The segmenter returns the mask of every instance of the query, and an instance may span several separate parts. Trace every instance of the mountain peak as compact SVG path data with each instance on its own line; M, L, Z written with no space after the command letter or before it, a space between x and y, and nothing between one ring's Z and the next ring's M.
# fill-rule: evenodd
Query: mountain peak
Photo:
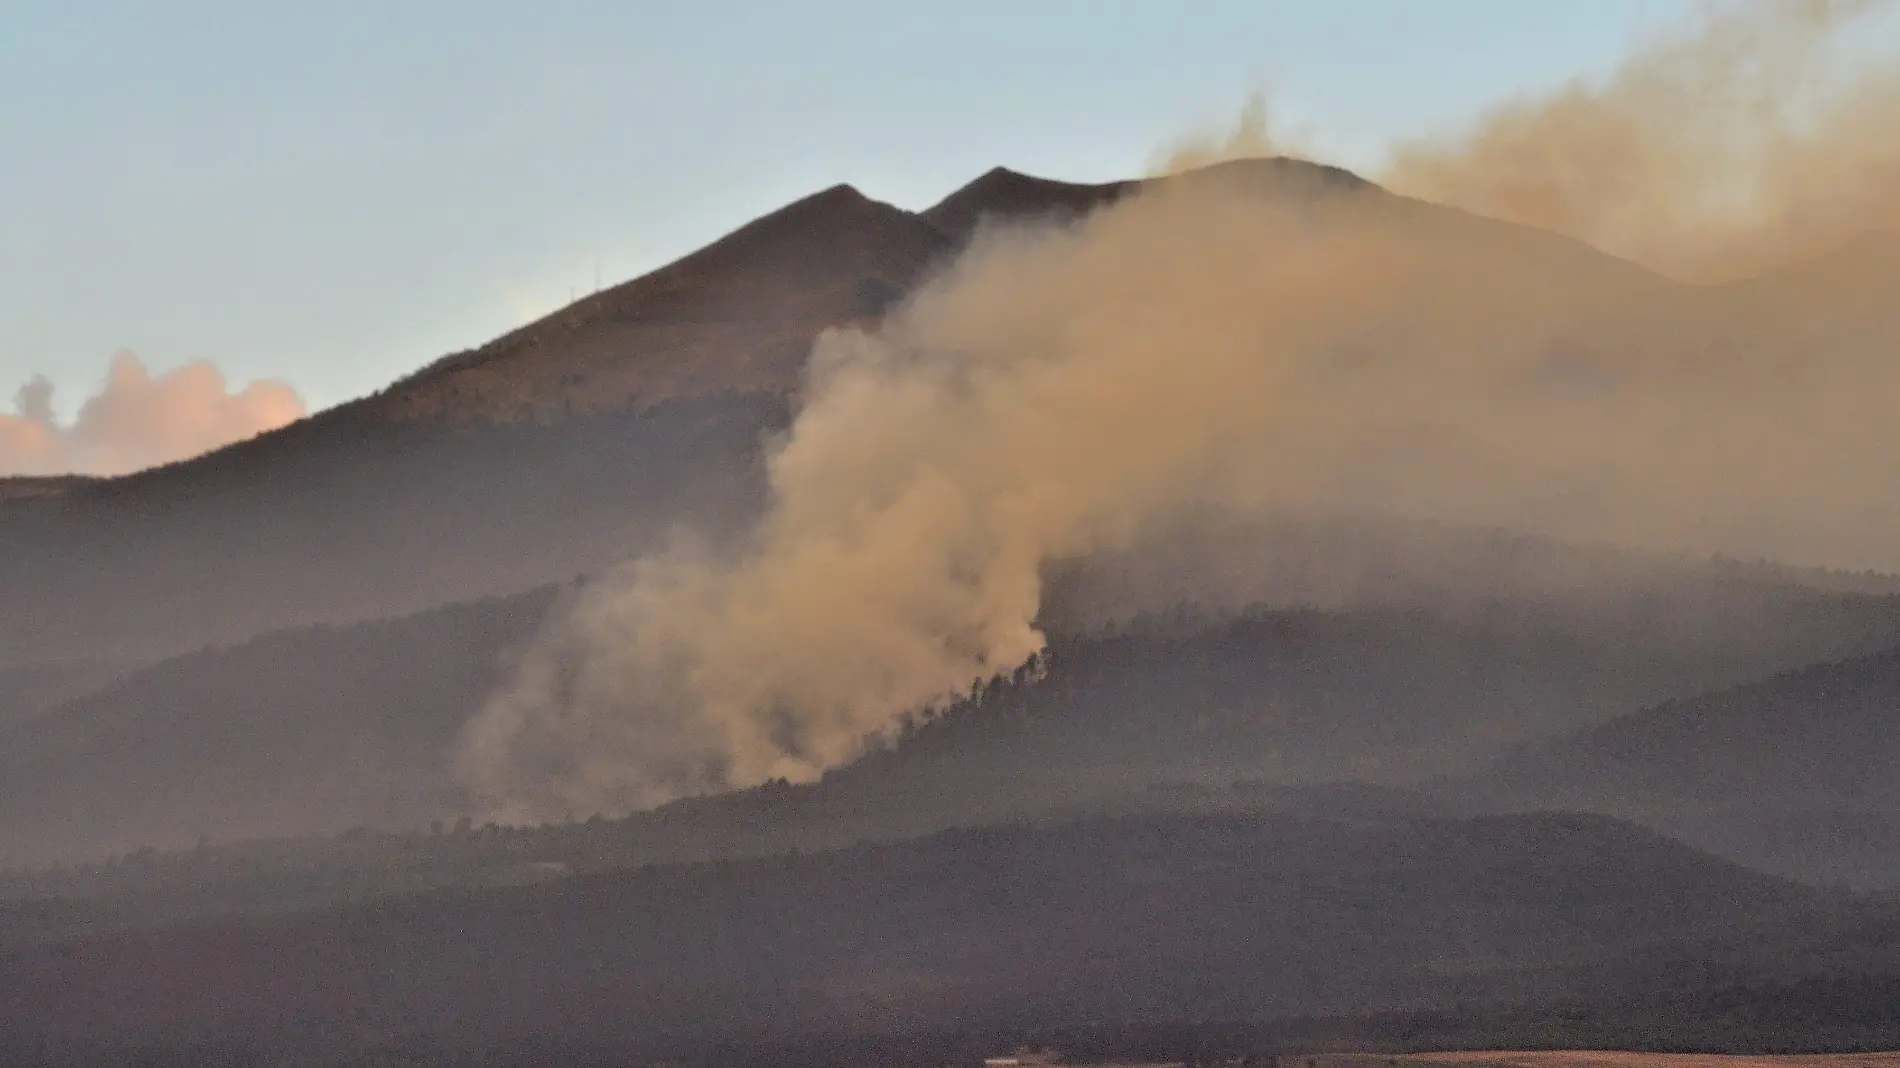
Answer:
M919 214L959 244L967 240L985 219L1073 218L1103 206L1138 188L1140 182L1114 182L1103 184L1081 184L1036 177L996 166Z
M1002 166L994 167L919 214L957 243L964 243L986 219L1015 221L1032 220L1068 221L1144 189L1170 184L1214 182L1303 194L1378 189L1375 184L1343 168L1283 156L1231 160L1171 176L1096 184L1074 183L1028 175Z
M918 217L841 183L786 205L653 272L589 296L476 350L446 357L394 387L377 402L392 418L548 419L572 412L641 409L670 397L731 390L781 392L794 388L811 342L824 328L878 317L947 247L942 233Z
M1325 192L1351 192L1380 189L1376 184L1345 168L1289 156L1253 157L1223 161L1151 181L1166 182L1191 182L1214 181L1258 187L1269 187L1276 191Z

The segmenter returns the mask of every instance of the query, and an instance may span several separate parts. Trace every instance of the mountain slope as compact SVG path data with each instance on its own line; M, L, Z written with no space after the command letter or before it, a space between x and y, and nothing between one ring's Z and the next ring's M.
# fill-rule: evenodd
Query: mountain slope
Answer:
M814 336L827 327L875 320L916 283L949 247L945 236L929 222L841 185L793 203L657 271L582 300L472 352L447 357L394 385L366 406L381 418L561 418L578 412L644 409L666 398L728 391L781 393L795 388Z

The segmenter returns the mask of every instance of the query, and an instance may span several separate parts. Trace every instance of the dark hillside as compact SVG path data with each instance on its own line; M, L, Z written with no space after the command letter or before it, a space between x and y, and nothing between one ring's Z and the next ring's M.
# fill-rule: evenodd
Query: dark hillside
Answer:
M1900 635L1900 600L1723 581L1710 590L1638 592L1590 607L1524 600L1370 605L1334 612L1301 609L1147 618L1110 630L1057 636L1040 677L995 684L856 764L836 770L784 810L768 791L709 798L630 821L614 855L623 863L769 852L796 841L811 846L913 835L973 822L1087 808L1154 787L1222 787L1237 781L1290 785L1342 781L1398 786L1481 767L1511 746L1790 666L1891 646ZM494 690L510 646L532 636L548 601L543 593L376 623L296 629L163 662L59 707L0 740L0 854L17 860L92 857L143 847L262 835L332 834L359 823L407 831L470 812L442 776L457 731ZM1700 624L1719 609L1724 627Z
M453 805L445 764L457 731L497 684L506 649L534 634L554 595L543 589L520 597L460 605L398 620L277 632L238 646L182 656L126 675L96 692L72 699L0 736L0 858L90 857L148 846L188 848L202 836L225 842L242 837L336 831L358 824L416 827Z
M1816 881L1900 889L1900 649L1843 661L1813 665L1747 685L1668 702L1515 753L1452 789L1452 795L1517 807L1567 806L1592 808L1640 819L1767 870Z
M786 401L772 394L720 395L662 403L650 409L560 422L463 426L363 421L344 408L185 464L96 483L52 497L0 506L0 666L62 658L79 648L95 656L153 658L297 624L370 619L572 579L662 540L682 524L714 536L740 526L759 506L762 493L761 434L786 421Z
M129 1053L327 1057L354 1064L378 1056L425 1064L463 1063L481 1050L530 1058L537 1036L561 1035L568 1063L703 1055L711 1047L836 1034L920 1030L952 1020L978 1032L1155 1019L1264 1020L1299 1013L1352 1013L1660 996L1893 969L1900 964L1900 926L1890 908L1827 895L1743 870L1601 816L1546 816L1375 824L1221 817L1094 821L1048 829L992 828L834 853L614 873L512 889L446 893L296 916L222 922L11 952L0 958L0 1048L43 1055L46 1063L127 1064Z

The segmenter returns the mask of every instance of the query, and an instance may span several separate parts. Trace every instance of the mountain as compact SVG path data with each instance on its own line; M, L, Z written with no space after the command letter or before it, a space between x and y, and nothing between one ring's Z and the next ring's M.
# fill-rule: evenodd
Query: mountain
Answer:
M151 659L288 626L406 614L441 604L517 592L601 569L689 527L715 540L741 528L762 502L762 438L786 426L803 362L815 337L827 328L873 322L957 252L979 221L1068 218L1139 189L1231 184L1265 196L1359 195L1386 206L1392 225L1440 248L1467 247L1486 274L1615 277L1666 288L1662 281L1565 239L1390 196L1346 172L1293 160L1246 161L1152 182L1083 187L994 170L920 214L903 211L840 185L785 207L664 268L589 297L475 350L448 356L376 394L203 457L118 479L9 481L0 502L0 667L86 656Z
M656 272L602 292L476 350L447 357L377 394L198 459L118 479L9 481L0 510L0 699L16 679L48 678L76 659L154 665L103 688L89 684L17 698L1 743L0 842L34 851L51 840L34 822L63 828L73 852L237 833L299 833L430 817L441 748L374 751L338 741L415 698L418 736L440 739L476 705L499 650L530 627L442 639L416 613L573 582L687 530L716 544L742 533L764 504L764 439L791 419L803 357L824 328L873 322L955 254L984 221L1068 220L1141 190L1188 196L1213 185L1273 197L1358 196L1381 224L1443 262L1442 284L1473 289L1507 274L1553 294L1566 285L1596 286L1701 316L1715 299L1561 237L1391 195L1345 171L1284 159L1234 162L1170 178L1086 187L993 170L919 214L838 186L783 208ZM1125 635L1091 645L1086 612L1056 628L1074 657L1056 660L1056 678L1092 680L1036 695L1033 728L955 718L915 744L941 746L932 781L1038 759L1105 780L1129 773L1153 745L1152 777L1198 773L1303 781L1354 774L1387 783L1456 772L1508 745L1652 703L1895 644L1890 601L1822 596L1807 583L1886 590L1880 579L1739 569L1720 581L1677 575L1607 611L1517 614L1525 589L1444 602L1412 591L1344 604L1346 622L1323 615L1211 627L1189 641ZM319 803L253 806L250 787L214 787L217 777L263 784L288 766ZM370 633L386 667L336 692L343 649ZM423 698L393 666L401 649L443 672L441 695ZM1660 618L1720 620L1701 643L1678 644L1654 625ZM1482 583L1508 553L1453 554L1463 578ZM414 780L378 785L378 761L400 759ZM1117 647L1144 667L1133 677L1098 652ZM322 681L301 696L272 680ZM986 737L1026 731L1015 750Z
M625 1063L714 1058L713 1049L957 1026L969 1037L1059 1026L1161 1020L1269 1020L1293 1015L1440 1010L1692 996L1709 989L1829 979L1876 988L1900 967L1900 917L1892 906L1828 894L1731 866L1659 836L1600 816L1544 815L1457 820L1352 821L1218 816L1093 820L1055 827L978 829L830 853L603 873L514 888L455 891L286 916L228 920L16 949L0 955L0 1048L17 1064L221 1063L234 1056L276 1063ZM1841 1024L1854 999L1805 1023L1810 1032Z
M687 526L713 536L740 526L761 499L761 437L787 422L787 399L814 337L825 328L875 319L946 249L946 238L918 218L840 186L786 207L663 269L592 296L473 352L448 357L380 393L200 458L118 479L21 481L0 503L0 666L65 658L73 648L95 655L154 657L287 626L404 614L449 602L520 591L602 568Z

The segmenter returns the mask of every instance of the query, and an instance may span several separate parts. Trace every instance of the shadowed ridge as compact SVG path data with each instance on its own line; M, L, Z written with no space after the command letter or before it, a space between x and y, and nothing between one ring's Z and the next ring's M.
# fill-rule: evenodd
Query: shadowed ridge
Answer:
M1600 798L1672 797L1724 803L1785 798L1840 807L1900 813L1900 786L1893 773L1900 768L1900 720L1893 712L1900 699L1900 648L1871 655L1805 667L1755 682L1635 712L1501 760L1489 773L1495 786L1531 794L1540 801L1570 802Z
M1083 215L1142 187L1141 181L1123 181L1096 185L1065 182L1028 175L997 166L919 214L959 244L966 242L986 217L1011 222L1045 217L1064 220Z
M668 398L732 390L784 392L795 387L802 362L817 334L828 327L875 318L903 294L947 247L942 234L920 218L840 184L781 208L660 269L585 298L473 351L447 356L367 402L376 415L399 419L441 416L453 419L548 419L579 411L642 409Z

